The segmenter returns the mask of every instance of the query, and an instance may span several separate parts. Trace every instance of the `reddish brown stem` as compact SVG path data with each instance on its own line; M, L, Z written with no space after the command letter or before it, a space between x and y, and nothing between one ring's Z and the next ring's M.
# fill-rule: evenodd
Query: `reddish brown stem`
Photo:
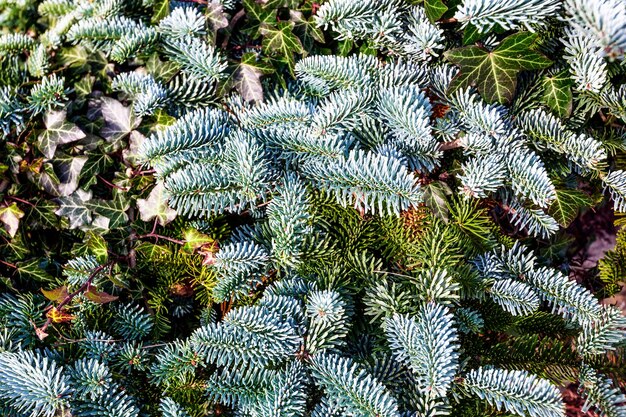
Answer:
M149 238L153 238L158 241L160 239L161 239L174 243L182 245L186 244L185 243L185 241L176 239L161 235L160 235L153 232L147 234L136 237L139 239Z
M105 263L107 264L100 265L93 270L87 280L83 283L79 289L68 295L55 307L59 311L66 305L72 301L76 296L88 290L97 274L107 267L111 266L112 262ZM39 329L43 332L48 328L52 321L52 320L49 316L43 326Z
M112 188L115 188L125 192L129 190L128 188L121 187L114 184L108 181L101 176L99 175L96 176L107 185Z
M15 264L4 261L0 259L0 263L1 263L9 267L16 269L18 268Z
M457 138L458 139L456 139L452 141L442 143L439 148L442 151L450 150L455 149L461 147L461 140Z
M30 206L33 207L35 207L35 205L30 202L14 196L7 196L7 198L17 201Z

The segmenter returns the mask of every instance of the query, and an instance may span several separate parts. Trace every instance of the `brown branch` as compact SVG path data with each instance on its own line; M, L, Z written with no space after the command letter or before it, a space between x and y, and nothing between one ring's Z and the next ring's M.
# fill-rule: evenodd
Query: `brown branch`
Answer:
M30 202L14 196L7 196L6 198L17 201L30 206L32 207L36 207L35 206L34 204Z
M452 141L446 142L440 144L439 149L442 151L450 150L458 148L462 146L460 138L456 139Z
M224 49L228 46L228 44L230 37L233 32L234 28L240 19L244 16L245 16L245 9L242 8L242 9L237 12L232 18L227 28L226 34L222 43L221 47Z
M0 259L0 263L1 263L9 267L11 267L15 269L19 269L18 268L15 264L11 263L8 262Z
M149 175L154 174L156 171L154 169L150 169L148 170L143 170L133 171L131 174L131 176Z
M108 262L105 264L100 265L93 270L87 280L83 283L79 289L68 295L56 306L57 311L61 311L62 308L69 303L78 295L88 290L97 274L101 272L104 269L111 266L113 262ZM46 321L42 327L37 330L43 333L53 321L49 316ZM48 309L54 306L50 305Z
M446 24L455 23L459 21L456 18L452 17L453 18L443 19L439 20L438 22L442 24Z
M174 243L178 244L183 245L186 243L184 240L180 240L161 235L160 235L153 232L143 235L137 236L137 239L152 238L153 238L158 242L159 239L161 239Z
M112 188L115 188L125 192L130 190L127 188L121 187L114 184L108 181L101 176L99 175L97 175L97 179L98 178L107 185Z

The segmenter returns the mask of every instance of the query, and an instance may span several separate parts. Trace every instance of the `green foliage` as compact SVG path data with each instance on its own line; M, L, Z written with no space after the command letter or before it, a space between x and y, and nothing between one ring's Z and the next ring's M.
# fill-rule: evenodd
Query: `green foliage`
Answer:
M453 80L450 85L450 94L461 88L475 85L488 102L494 102L505 103L510 102L514 95L518 72L524 70L533 70L545 68L551 64L550 60L533 50L533 45L537 39L536 34L522 32L506 38L492 52L476 46L469 46L447 51L444 56L451 62L460 66L460 72Z
M560 389L573 382L586 402L580 408L609 416L623 416L626 326L623 313L607 297L621 292L626 270L625 231L619 230L615 244L594 267L587 257L613 230L590 230L615 212L617 229L626 210L624 22L623 0L390 0L144 1L96 0L0 0L0 399L2 416L202 417L213 416L565 416Z

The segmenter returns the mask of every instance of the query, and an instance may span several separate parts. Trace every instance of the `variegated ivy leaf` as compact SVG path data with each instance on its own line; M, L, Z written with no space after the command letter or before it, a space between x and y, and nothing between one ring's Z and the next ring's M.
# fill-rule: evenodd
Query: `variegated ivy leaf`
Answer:
M205 15L207 22L212 31L216 32L220 29L224 28L228 26L228 20L224 12L222 4L215 2L209 2L206 6L206 10Z
M11 237L14 237L18 229L19 225L19 220L24 216L24 212L20 210L16 203L11 203L11 204L0 208L0 222L4 224L4 228Z
M83 168L88 159L88 156L78 156L76 157L66 158L61 165L58 176L61 182L58 186L58 196L66 196L72 194L78 187L78 182Z
M270 56L274 56L287 64L290 71L293 75L295 64L295 54L304 54L305 52L300 40L293 32L294 22L278 22L275 26L266 24L262 24L260 28L260 33L264 36L262 43L263 51Z
M290 16L290 21L295 23L294 31L302 41L303 44L308 51L314 46L314 42L325 43L324 33L317 25L313 16L306 19L301 11L295 10L290 10L289 14Z
M59 208L54 212L59 216L67 217L69 221L69 229L75 229L90 224L92 221L91 211L85 206L85 202L91 199L91 192L86 192L80 189L79 188L76 192L69 196L59 198L55 201L59 204Z
M46 128L37 138L37 146L46 158L50 159L54 157L58 145L70 143L81 139L85 137L85 133L73 123L66 121L66 111L51 111L46 114L44 121Z
M129 148L122 150L123 161L132 166L138 165L139 151L141 145L146 138L143 134L135 130L131 132L129 139ZM157 120L159 120L158 113L156 116Z
M257 55L254 53L245 53L234 74L234 86L244 99L249 102L263 102L263 90L261 82L261 76L273 72L273 68L262 61L257 61Z
M84 167L88 160L88 156L81 156L71 157L67 155L63 155L54 159L56 170L51 163L45 163L39 175L38 183L44 190L50 194L59 197L70 196L78 187L79 180Z
M176 211L168 207L164 193L165 189L163 182L158 182L154 188L151 191L147 199L138 199L137 204L140 214L141 221L149 222L156 218L159 224L163 226L172 221L177 215Z
M475 86L486 101L504 103L510 102L514 95L517 82L517 76L520 71L542 69L551 65L552 61L533 49L538 36L536 33L520 32L507 37L492 52L480 46L470 46L452 49L444 53L447 59L460 67L459 74L452 80L448 92L453 93L459 89Z
M141 118L135 116L130 107L125 107L118 101L109 97L103 97L101 109L103 118L105 123L100 132L105 139L109 142L116 142L122 139L126 136L140 124Z
M130 203L121 197L111 200L95 199L86 201L84 205L94 213L108 219L107 228L112 229L122 226L128 222L128 216L126 212L130 207Z
M79 228L84 230L97 229L107 230L119 227L128 222L128 216L126 212L130 207L129 202L119 195L112 200L96 199L92 199L92 193L79 189L70 196L58 198L59 209L55 212L57 215L67 217L70 224L70 229Z

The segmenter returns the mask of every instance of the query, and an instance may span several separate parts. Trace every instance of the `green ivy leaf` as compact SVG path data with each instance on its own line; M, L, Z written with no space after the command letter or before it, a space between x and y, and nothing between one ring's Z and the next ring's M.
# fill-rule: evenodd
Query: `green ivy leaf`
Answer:
M26 261L17 263L17 271L20 277L27 282L31 280L39 282L49 282L54 281L54 278L43 269L40 266L42 260L38 258L34 258Z
M44 156L49 159L53 158L56 151L57 146L73 142L81 139L86 136L84 132L74 124L66 121L66 111L52 111L46 114L44 122L46 126L46 130L41 133L37 139L37 146Z
M463 35L463 45L468 45L477 42L483 35L478 29L477 27L471 24L468 24L464 30Z
M154 11L151 19L152 23L158 23L162 19L169 15L170 9L170 0L156 0L154 3Z
M378 50L375 46L370 43L364 43L359 47L359 52L366 55L376 56L378 54Z
M537 39L538 34L527 32L521 32L505 38L496 49L492 51L476 46L470 46L453 49L448 51L444 54L447 59L460 67L460 73L452 80L448 93L453 93L460 88L475 86L487 102L498 102L503 104L509 102L513 97L517 82L517 76L520 71L546 68L553 63L548 58L532 49Z
M553 76L547 76L543 78L543 88L544 92L542 98L543 102L558 116L562 118L566 118L571 114L573 103L573 96L571 88L573 83L567 71L562 71Z
M548 214L552 216L558 223L564 227L567 227L577 216L580 210L584 208L591 207L593 204L593 199L586 194L578 190L568 189L556 189L557 198L551 205L548 210Z
M178 72L180 68L177 64L172 61L160 61L158 54L154 53L147 61L145 67L146 71L156 79L163 82L167 82L171 80Z
M276 10L268 8L264 8L254 0L243 0L243 5L246 12L246 16L250 21L256 23L250 26L253 33L257 33L263 24L272 24L276 22Z
M424 5L425 13L428 18L432 23L440 19L446 12L449 8L440 0L425 0Z
M435 181L424 186L424 204L431 210L434 215L447 223L449 220L449 205L447 196L452 195L452 191L448 185L441 181Z
M260 32L264 37L262 43L263 50L267 55L278 57L281 61L286 63L292 75L295 67L295 59L294 54L304 54L304 49L299 39L293 32L294 23L290 22L278 22L276 26L264 24L260 27Z
M183 247L183 250L190 252L192 252L196 249L208 243L213 243L214 239L205 234L201 233L197 230L193 228L188 228L190 229L185 230L183 236L186 243Z
M321 43L325 42L323 31L317 25L312 15L309 19L306 19L301 11L294 10L290 10L290 21L295 23L294 29L302 41L303 45L308 52L313 48L315 42Z
M112 229L122 226L128 222L128 216L126 212L130 207L129 203L119 198L113 200L93 199L85 202L85 207L97 214L104 217L108 220L107 228Z
M34 200L33 206L30 206L28 212L28 218L29 224L35 223L38 227L57 229L60 225L60 219L54 214L58 207L54 202L43 199Z
M108 259L108 245L104 237L100 235L93 232L87 232L86 236L87 240L87 247L90 253L95 256L97 261L102 264L106 263Z
M338 47L337 54L341 56L345 56L349 55L354 45L353 41L350 39L346 39L341 41L338 43Z

